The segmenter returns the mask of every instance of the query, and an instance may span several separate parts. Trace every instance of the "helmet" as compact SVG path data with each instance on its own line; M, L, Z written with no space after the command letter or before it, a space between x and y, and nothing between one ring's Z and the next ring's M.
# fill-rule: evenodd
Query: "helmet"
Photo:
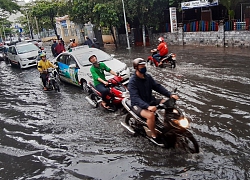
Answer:
M90 60L93 56L97 58L96 55L92 54L94 55L89 56L89 62Z
M46 56L46 55L43 51L40 55L40 59L41 58L44 56Z
M158 40L160 42L164 41L164 38L163 37L159 37Z
M142 64L146 64L146 61L144 59L140 58L137 58L133 60L133 65L134 69L137 69L137 66Z

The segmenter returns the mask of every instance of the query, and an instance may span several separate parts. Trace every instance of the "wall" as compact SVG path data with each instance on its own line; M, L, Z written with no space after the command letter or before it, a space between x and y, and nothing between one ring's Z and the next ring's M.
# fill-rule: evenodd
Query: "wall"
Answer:
M222 23L221 25L220 23L218 31L196 32L183 32L183 29L180 27L178 28L178 32L174 33L167 33L151 34L149 35L150 39L150 45L156 45L158 44L157 39L161 36L165 38L167 43L171 45L187 45L202 46L233 47L250 47L250 31L224 31L224 27ZM127 45L125 33L121 35L119 35L120 39L119 40L122 45ZM130 43L133 44L133 33L129 34L130 38Z

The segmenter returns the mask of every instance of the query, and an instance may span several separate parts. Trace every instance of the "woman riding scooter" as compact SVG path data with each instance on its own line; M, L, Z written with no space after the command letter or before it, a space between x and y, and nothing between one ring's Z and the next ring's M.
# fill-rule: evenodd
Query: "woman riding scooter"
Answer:
M38 63L38 64L37 68L40 73L40 77L41 77L43 83L43 87L44 91L47 91L46 85L47 77L47 69L51 67L53 68L57 68L47 59L46 60L46 55L45 53L41 53L40 56L41 60Z

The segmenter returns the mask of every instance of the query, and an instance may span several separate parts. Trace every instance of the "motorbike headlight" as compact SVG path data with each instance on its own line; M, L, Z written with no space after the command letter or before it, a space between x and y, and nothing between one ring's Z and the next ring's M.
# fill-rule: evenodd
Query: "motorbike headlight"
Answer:
M189 127L189 123L188 119L184 117L183 119L175 120L174 121L175 123L184 128L188 128Z
M179 121L180 126L182 126L184 128L188 128L189 124L189 121L185 118L180 120Z

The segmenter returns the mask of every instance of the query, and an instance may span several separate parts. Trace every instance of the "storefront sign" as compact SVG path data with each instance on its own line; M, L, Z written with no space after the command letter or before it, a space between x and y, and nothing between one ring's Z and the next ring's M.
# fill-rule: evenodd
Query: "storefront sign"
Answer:
M176 8L175 7L171 7L169 8L170 16L171 29L171 33L177 32L177 21Z
M181 7L183 11L185 9L189 9L203 7L215 6L219 4L218 1L219 0L213 0L211 3L207 0L196 0L198 1L193 1L185 2L181 3Z

